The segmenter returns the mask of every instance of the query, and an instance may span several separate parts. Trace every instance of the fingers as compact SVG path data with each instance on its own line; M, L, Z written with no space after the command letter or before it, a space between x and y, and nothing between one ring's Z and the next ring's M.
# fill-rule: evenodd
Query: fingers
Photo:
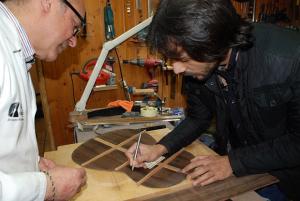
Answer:
M209 171L205 173L198 177L197 179L193 180L193 185L200 185L202 186L207 185L217 180L215 179L217 178L215 178L213 173Z
M199 160L207 159L209 156L202 155L204 156L200 155L201 156L197 156L190 161L193 162Z
M125 154L129 160L131 166L138 167L145 167L144 161L145 162L153 161L155 160L163 154L168 152L167 151L165 147L161 145L146 145L141 143L138 150L136 159L134 161L133 157L135 153L136 147L136 143L135 143L127 150Z
M135 160L134 161L132 156L132 161L131 165L138 168L143 167L144 167L144 163L146 160L145 161L145 157L146 156L142 155L139 151Z
M125 154L127 157L131 166L138 167L142 167L144 166L144 162L146 159L148 151L147 146L141 143L138 150L136 159L133 158L136 150L136 143L134 143L125 153Z
M182 170L183 172L188 174L187 178L192 180L194 185L201 185L201 186L209 184L216 181L225 179L231 175L232 175L232 169L230 165L229 160L227 156L197 156Z
M128 159L130 164L133 165L133 156L135 151L136 145L136 143L134 143L125 153L125 154Z
M80 176L79 176L81 180L81 186L84 186L86 184L87 178L86 172L85 169L81 168L80 167L79 172Z
M208 173L208 168L206 166L203 166L195 168L195 170L191 173L187 175L189 176L186 176L190 179L194 179L193 180L197 178L202 175L204 175L207 171Z
M218 180L213 176L209 178L208 179L203 181L204 182L200 182L200 185L203 186L210 184ZM199 184L194 184L197 185Z
M204 165L202 161L195 161L193 162L192 162L185 167L184 167L182 171L183 173L187 173L194 169L195 168L199 167L203 165Z
M193 169L200 166L205 166L209 164L209 160L207 160L211 157L209 156L198 156L192 159L190 164L183 168L182 172L184 173L188 173L189 172Z
M134 154L136 147L137 142L136 144L136 142L132 145L131 146L127 151L127 153L129 153Z
M77 175L77 187L75 187L76 193L79 193L80 192L82 187L86 185L87 180L87 176L86 172L84 168L75 168L77 169L73 169L76 171Z
M40 170L43 171L47 171L54 168L56 165L53 161L42 157L40 157L39 166Z

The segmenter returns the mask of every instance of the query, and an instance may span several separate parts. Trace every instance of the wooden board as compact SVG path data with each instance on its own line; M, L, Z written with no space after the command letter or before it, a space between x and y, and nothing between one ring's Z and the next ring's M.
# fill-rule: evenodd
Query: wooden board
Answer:
M198 186L184 189L171 193L165 193L157 194L149 196L144 196L137 199L130 199L130 201L215 201L226 200L236 195L249 191L255 190L270 184L277 182L277 179L270 175L266 174L262 174L260 175L254 175L238 178L233 176L223 181L221 181L202 187ZM250 198L248 199L239 199L242 201L254 201Z
M177 200L173 197L169 197L172 193L180 200L212 200L220 197L219 193L221 192L223 197L229 198L233 195L239 194L263 186L276 182L276 178L269 176L261 175L254 177L237 178L233 177L227 180L215 183L202 188L201 187L194 189L189 181L184 180L177 184L166 188L151 188L144 185L140 185L138 186L134 180L124 173L120 171L112 171L86 168L88 179L87 184L77 196L72 200L81 201L93 201L97 200L114 201L137 200ZM72 153L82 144L73 144L59 147L57 151L49 152L45 152L45 157L53 160L58 164L76 167L81 167L72 160ZM210 155L215 154L214 152L204 145L198 142L195 142L185 149L193 155ZM159 130L147 132L157 141L169 131L169 129L163 129ZM196 194L204 196L211 199L199 199L195 197ZM192 191L194 194L194 198L187 195ZM169 196L167 197L159 198L162 196Z

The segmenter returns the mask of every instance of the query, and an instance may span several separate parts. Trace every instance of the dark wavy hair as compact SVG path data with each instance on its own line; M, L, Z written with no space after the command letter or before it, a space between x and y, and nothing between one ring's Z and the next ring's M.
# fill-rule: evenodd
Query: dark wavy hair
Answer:
M230 48L246 49L252 46L252 28L251 24L240 17L237 13L230 0L161 0L157 10L150 25L147 38L147 42L152 52L157 51L169 58L179 59L183 49L193 60L203 62L211 62L222 61Z

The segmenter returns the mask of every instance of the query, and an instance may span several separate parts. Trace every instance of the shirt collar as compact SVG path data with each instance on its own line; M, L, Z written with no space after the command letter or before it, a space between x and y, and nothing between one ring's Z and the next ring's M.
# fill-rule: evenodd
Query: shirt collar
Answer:
M26 64L31 66L31 64L35 62L35 52L32 46L24 29L21 25L17 19L9 9L1 2L0 3L0 11L2 11L7 18L13 23L16 28L18 32L19 38L22 46L22 50L23 54Z

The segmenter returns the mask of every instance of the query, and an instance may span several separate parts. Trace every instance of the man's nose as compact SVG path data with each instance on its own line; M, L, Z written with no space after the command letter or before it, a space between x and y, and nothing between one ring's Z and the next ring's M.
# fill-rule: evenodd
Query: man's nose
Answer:
M173 70L175 74L179 74L185 72L186 69L185 64L184 66L182 62L173 62L172 66L173 64Z
M77 38L78 37L74 36L69 39L68 40L68 45L71 47L75 47L77 44Z

